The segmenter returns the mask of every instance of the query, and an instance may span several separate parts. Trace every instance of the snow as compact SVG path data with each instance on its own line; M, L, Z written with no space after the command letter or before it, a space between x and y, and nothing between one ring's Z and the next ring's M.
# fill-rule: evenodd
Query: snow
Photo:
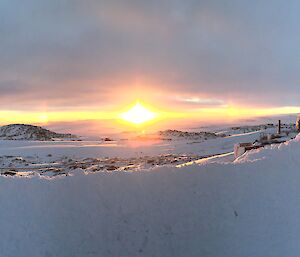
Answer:
M300 137L279 145L273 145L248 152L236 160L230 159L212 160L178 167L177 163L167 165L159 163L153 167L141 166L139 170L131 172L115 171L87 172L80 167L67 176L47 176L35 175L22 177L16 176L2 176L0 180L0 225L1 231L0 256L11 257L16 256L45 257L53 256L158 257L199 257L225 257L230 256L247 257L251 256L266 257L296 256L300 255L299 224L300 208L299 171ZM162 142L130 148L129 142L117 143L112 147L89 142L44 142L22 141L0 141L0 153L6 166L12 164L25 167L24 163L32 161L39 165L52 162L62 164L65 157L73 157L75 162L87 157L102 158L107 155L110 162L119 155L125 160L129 158L138 157L137 163L144 158L153 158L166 153L178 154L208 154L216 152L222 153L233 150L233 145L236 141L255 139L255 134L240 136L213 139L198 143L180 141Z
M201 137L206 133L196 134L190 134L182 133L179 140L175 140L153 139L152 134L150 138L135 138L134 140L102 141L40 141L0 140L0 173L15 172L19 172L15 175L26 176L31 176L36 174L44 176L70 175L80 169L86 172L107 171L135 171L153 168L159 166L176 166L188 163L198 162L199 159L208 161L211 160L216 161L214 155L218 155L218 161L233 161L233 156L226 153L232 153L235 143L243 141L254 141L259 137L260 131L251 134L247 133L231 136L222 136L218 137L212 136L212 139L205 140Z

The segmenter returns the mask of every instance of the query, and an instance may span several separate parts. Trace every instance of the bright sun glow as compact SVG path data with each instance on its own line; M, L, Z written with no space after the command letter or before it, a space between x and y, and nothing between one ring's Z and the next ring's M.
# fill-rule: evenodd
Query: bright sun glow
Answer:
M156 114L147 109L138 102L137 101L136 105L126 112L121 114L121 118L126 121L136 124L140 124L151 120L155 118L156 116Z

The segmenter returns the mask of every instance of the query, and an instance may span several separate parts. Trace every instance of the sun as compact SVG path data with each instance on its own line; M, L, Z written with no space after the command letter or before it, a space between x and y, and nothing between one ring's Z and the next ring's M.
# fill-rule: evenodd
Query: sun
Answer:
M156 114L147 109L138 102L133 107L126 112L122 113L121 116L122 119L128 122L136 124L141 124L151 120L155 118L156 116Z

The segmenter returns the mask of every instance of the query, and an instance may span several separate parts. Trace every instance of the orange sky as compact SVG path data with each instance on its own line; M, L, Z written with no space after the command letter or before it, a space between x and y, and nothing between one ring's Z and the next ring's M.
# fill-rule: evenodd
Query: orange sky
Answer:
M120 106L114 110L104 111L103 112L90 110L91 111L40 111L0 111L1 123L3 124L18 123L30 123L44 125L46 126L52 123L90 121L97 122L108 127L115 127L114 131L151 129L172 128L169 126L180 127L185 122L187 127L190 124L197 124L201 125L219 123L220 121L223 123L232 123L238 120L243 119L293 113L300 113L300 107L266 108L250 108L239 106L230 106L198 108L180 111L180 109L174 107L172 111L171 108L158 108L155 104L146 103L141 101L144 107L156 114L154 118L150 121L140 124L136 124L123 120L121 114L127 111L136 103L134 102L124 106Z

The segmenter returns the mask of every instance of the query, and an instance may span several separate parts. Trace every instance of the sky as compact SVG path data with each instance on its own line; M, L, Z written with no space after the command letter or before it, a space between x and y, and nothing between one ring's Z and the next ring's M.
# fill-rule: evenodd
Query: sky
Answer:
M90 121L96 122L102 128L110 129L118 125L114 121L120 112L139 100L158 112L164 113L163 118L169 117L170 124L175 124L183 119L197 121L214 120L223 117L230 120L251 116L300 112L300 20L298 16L300 8L300 2L296 0L251 1L235 0L124 0L120 1L110 0L0 0L0 116L1 124L16 122L50 124L81 124ZM165 118L160 124L168 124Z

